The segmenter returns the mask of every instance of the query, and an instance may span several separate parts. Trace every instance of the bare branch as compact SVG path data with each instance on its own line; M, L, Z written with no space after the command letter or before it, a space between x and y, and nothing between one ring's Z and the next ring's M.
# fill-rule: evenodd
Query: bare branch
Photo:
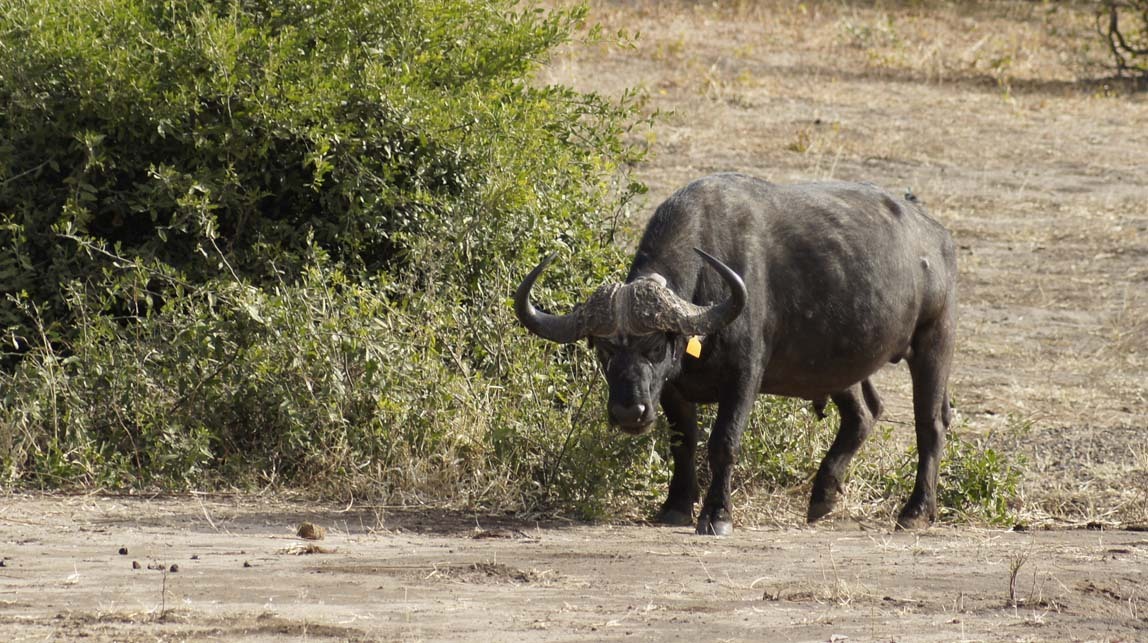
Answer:
M1148 0L1104 0L1097 14L1097 31L1107 39L1110 52L1115 60L1118 73L1136 72L1148 77ZM1120 22L1122 16L1140 22L1127 29L1127 22L1122 29Z

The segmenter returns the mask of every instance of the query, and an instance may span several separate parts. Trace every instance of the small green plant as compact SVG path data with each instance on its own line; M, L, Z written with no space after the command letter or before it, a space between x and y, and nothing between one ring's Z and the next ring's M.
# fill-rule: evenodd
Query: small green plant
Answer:
M977 521L999 526L1010 525L1013 521L1013 506L1016 502L1022 478L1024 459L1020 455L1009 456L991 446L982 438L967 439L957 432L952 432L947 440L945 457L942 462L941 477L942 482L938 491L938 501L943 513L965 520Z
M978 437L971 439L964 437L959 428L953 428L948 435L940 467L938 490L938 507L940 518L1002 526L1011 525L1023 475L1024 458L1018 455L1008 455L989 445L986 439ZM912 491L917 463L916 447L911 447L879 470L873 471L869 481L874 489L881 489L883 493L896 498L905 498Z
M758 403L753 420L743 439L739 460L738 485L764 493L795 491L805 494L834 436L839 420L832 404L826 419L818 420L806 402L781 398L762 398ZM958 430L950 431L941 465L938 503L942 519L997 525L1011 524L1022 478L1024 458L1005 454L980 438L968 439ZM888 422L879 422L853 461L845 489L851 505L880 513L891 512L911 494L916 472L917 457L915 447L905 448L898 446L896 431Z

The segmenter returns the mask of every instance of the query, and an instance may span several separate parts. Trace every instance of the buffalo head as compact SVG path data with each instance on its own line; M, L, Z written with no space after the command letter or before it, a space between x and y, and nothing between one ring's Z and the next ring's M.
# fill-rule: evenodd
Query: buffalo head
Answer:
M601 286L582 304L566 315L553 315L535 310L528 297L536 280L556 256L551 254L529 273L517 289L515 296L515 311L520 322L531 332L545 339L566 344L588 337L595 350L609 387L608 414L611 423L632 434L642 434L653 425L663 384L678 373L688 337L713 334L734 320L744 308L747 298L745 285L737 273L717 259L696 248L696 252L719 273L732 292L724 302L701 307L681 297L667 286L666 279L657 273L638 277L626 283L612 283Z

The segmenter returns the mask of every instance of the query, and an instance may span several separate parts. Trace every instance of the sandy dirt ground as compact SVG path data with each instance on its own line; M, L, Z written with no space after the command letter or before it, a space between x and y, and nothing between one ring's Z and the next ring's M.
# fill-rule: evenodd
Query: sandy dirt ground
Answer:
M643 34L632 49L585 43L567 48L541 77L612 95L636 86L660 114L653 128L633 133L651 156L633 171L651 190L634 223L679 185L712 171L738 170L781 182L837 178L911 189L953 231L961 249L961 336L952 388L961 430L982 435L1028 459L1018 513L1030 529L1020 532L948 524L917 533L894 533L884 521L838 521L814 528L801 527L799 515L765 524L744 513L730 539L698 538L690 530L631 523L599 525L364 506L326 506L256 497L141 498L0 496L0 637L4 640L732 640L1148 640L1148 533L1134 530L1148 519L1148 97L1114 80L1098 80L1080 46L1091 19L1069 3L992 2L926 7L937 3L670 3L592 2L591 21ZM885 369L877 380L898 435L911 417L905 369ZM327 528L326 539L308 542L294 536L304 520Z
M1148 532L1095 530L1013 532L943 527L916 533L864 530L848 523L800 529L740 529L734 538L700 538L687 529L640 525L598 526L380 508L339 508L265 501L252 497L163 499L6 497L0 519L3 566L0 570L0 628L6 640L408 640L487 641L718 640L734 641L1144 640L1148 635ZM328 529L323 541L296 539L297 526L308 521Z

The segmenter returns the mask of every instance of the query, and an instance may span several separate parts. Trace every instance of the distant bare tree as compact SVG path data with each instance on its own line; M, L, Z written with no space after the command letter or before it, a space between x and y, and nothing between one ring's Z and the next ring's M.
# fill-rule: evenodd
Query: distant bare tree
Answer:
M1102 0L1097 15L1097 29L1107 40L1118 71L1121 75L1125 74L1140 75L1148 79L1148 0Z

